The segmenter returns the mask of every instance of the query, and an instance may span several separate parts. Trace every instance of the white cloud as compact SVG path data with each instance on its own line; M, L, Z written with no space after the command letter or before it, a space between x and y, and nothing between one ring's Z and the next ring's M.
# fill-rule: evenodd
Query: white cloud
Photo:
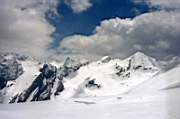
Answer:
M76 35L64 38L60 45L59 49L57 51L64 56L68 55L76 57L92 57L94 58L105 55L109 55L121 57L125 57L129 55L137 50L141 50L145 52L158 57L162 57L168 55L180 55L180 46L179 48L180 40L180 25L179 21L180 17L180 12L176 10L166 11L162 10L160 11L143 14L138 16L133 19L124 19L116 18L102 21L100 25L96 27L93 35L89 36ZM56 8L59 1L57 0L0 0L0 51L5 51L25 53L40 58L48 54L53 54L57 53L53 49L49 50L50 44L54 41L50 36L54 31L55 29L46 19L45 13L50 10L51 11L56 12ZM92 6L90 0L65 0L67 5L71 7L75 13L79 13L84 11ZM176 0L168 1L170 0L159 0L159 2L155 0L148 0L151 5L161 5L162 7L175 8L180 2Z
M180 55L180 50L179 46L180 42L180 25L179 21L180 17L180 13L172 11L173 12L161 11L156 12L148 13L137 16L133 19L122 19L118 18L107 20L102 21L100 25L96 27L94 35L88 36L76 35L65 38L60 44L60 49L68 49L72 51L76 51L76 53L80 52L80 54L84 54L83 53L97 56L98 55L102 56L103 55L110 55L114 56L125 57L129 55L137 50L141 50L151 55L163 58L162 56L171 55Z
M52 39L50 36L52 32L53 32L55 28L49 24L45 17L45 12L50 11L56 12L56 6L59 2L56 0L5 0L1 0L0 3L0 51L15 52L26 53L35 57L36 57L40 58L46 54L49 47L52 41Z
M138 3L145 2L152 6L158 6L162 8L175 8L180 9L180 0L136 0L134 1Z
M84 11L85 11L92 6L92 2L91 4L90 0L65 0L65 3L70 7L71 7L74 13L80 13Z

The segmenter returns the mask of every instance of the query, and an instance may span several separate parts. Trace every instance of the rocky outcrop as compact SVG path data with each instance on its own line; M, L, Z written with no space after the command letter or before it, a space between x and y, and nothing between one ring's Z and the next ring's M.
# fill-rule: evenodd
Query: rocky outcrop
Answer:
M65 77L72 73L73 73L80 69L80 67L84 66L90 63L88 62L81 63L74 60L68 57L68 59L67 57L62 67L60 68L62 76Z
M95 81L96 79L95 78L90 80L90 78L85 79L88 81L86 85L84 86L87 88L93 88L91 87L95 88L93 87L97 88L100 88L101 86L101 85L96 83Z
M27 100L32 101L40 101L47 100L51 99L51 96L54 95L54 96L60 94L58 93L64 90L64 86L62 82L63 77L59 74L56 67L51 65L52 64L44 64L44 65L40 70L41 73L40 73L29 87L23 92L19 95L16 95L10 102L10 103L19 102L26 102Z
M15 102L19 103L21 102L38 101L49 100L55 96L59 95L64 89L63 81L63 77L69 76L69 75L73 73L75 74L78 69L83 66L88 64L87 62L85 63L80 63L73 60L69 58L68 57L65 61L65 62L60 68L56 68L56 67L50 64L44 64L42 68L40 69L40 73L28 87L22 92L19 93L21 94L16 94L11 98L9 102L11 103L15 103Z
M96 73L100 73L100 75L108 75L103 78L108 80L112 78L113 79L132 79L134 75L138 75L141 73L149 73L153 75L159 70L155 63L156 61L152 58L141 53L136 53L136 54L124 60L117 60L107 56L102 58L100 61L90 63L88 62L82 62L73 60L69 58L66 59L63 65L59 64L60 67L58 68L50 64L44 64L42 68L38 71L38 70L41 65L40 63L32 61L27 57L19 55L14 55L10 54L0 55L0 98L3 96L2 103L15 103L35 101L40 101L49 100L53 98L58 95L65 95L61 93L65 88L63 83L71 83L70 79L75 79L80 74L84 75L88 77L94 77L92 78L88 78L84 82L80 83L80 82L76 84L72 83L72 88L75 85L75 91L73 88L72 93L73 97L77 97L83 93L87 91L91 92L94 90L102 90L109 86L100 79L103 77L99 77ZM66 86L67 90L66 91L70 90L71 91L70 87ZM25 72L23 73L23 69L21 64L22 62ZM22 73L22 77L18 78ZM98 71L102 69L102 71ZM28 58L28 60L25 59ZM33 65L30 64L33 63ZM1 98L0 101L1 103Z
M124 60L125 65L126 63L125 67L124 65L122 66L117 64L116 63L115 68L117 71L116 76L117 74L120 78L121 76L121 79L126 79L130 78L132 74L136 71L151 72L155 72L159 70L155 59L151 57L144 54L145 53L138 52L136 53L130 57Z
M17 79L23 72L23 68L22 66L20 62L19 64L17 57L13 56L15 55L5 54L0 54L0 89L3 89L6 85L8 81Z

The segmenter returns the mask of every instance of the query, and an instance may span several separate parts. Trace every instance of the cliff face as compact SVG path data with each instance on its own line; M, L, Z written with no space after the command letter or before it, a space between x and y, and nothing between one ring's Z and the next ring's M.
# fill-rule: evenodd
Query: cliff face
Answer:
M0 89L3 89L6 85L8 81L11 81L17 79L22 73L23 75L23 68L21 64L22 63L19 63L17 59L14 55L0 54Z
M64 86L62 82L63 77L58 72L56 67L51 65L52 64L44 64L42 69L41 67L40 71L41 73L39 74L29 87L19 95L16 95L10 102L10 103L19 102L26 102L27 100L32 101L38 101L47 100L51 99L51 96L54 95L58 95L59 93L60 92L64 90Z

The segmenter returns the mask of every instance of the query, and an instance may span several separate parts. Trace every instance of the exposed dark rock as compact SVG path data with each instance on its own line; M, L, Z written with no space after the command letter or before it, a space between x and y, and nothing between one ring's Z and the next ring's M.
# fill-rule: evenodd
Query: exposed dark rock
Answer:
M71 59L72 58L67 57L69 58L66 58L65 62L61 68L60 67L61 73L63 76L64 77L68 76L70 74L75 72L81 68L81 67L89 64L89 62L87 62L81 63Z
M136 66L134 66L133 69L136 70L142 68L142 66L140 65Z
M96 83L95 80L97 79L91 79L93 80L89 80L87 84L85 86L88 88L94 87L99 88L101 87L101 85Z
M29 87L20 94L15 95L11 100L10 103L20 102L33 101L40 101L47 100L51 99L52 96L56 96L60 94L64 89L64 86L62 81L64 76L65 77L68 76L73 73L74 75L78 69L83 66L88 64L87 62L83 63L79 63L69 58L67 58L63 66L58 69L54 66L50 64L44 64L42 68L41 67L39 71L42 72L37 76Z
M23 72L23 68L21 64L18 62L17 58L13 55L4 54L0 54L0 89L2 89L6 86L7 82L8 81L17 79Z
M41 72L29 87L23 92L19 95L14 97L13 100L11 100L12 103L16 101L19 102L26 102L27 100L34 101L39 101L48 100L50 99L52 94L55 95L56 95L60 92L64 90L64 86L62 82L62 76L59 76L59 74L56 67L51 65L52 64L44 64L43 68L40 69L40 73ZM53 93L53 88L55 88L55 83L57 80L57 85L54 94ZM30 95L31 97L30 99Z
M132 69L131 68L132 62L131 58L128 63L127 71L128 70Z
M64 90L64 86L62 82L63 81L58 81L57 87L55 93L54 92L55 97L56 95L60 95L58 94Z

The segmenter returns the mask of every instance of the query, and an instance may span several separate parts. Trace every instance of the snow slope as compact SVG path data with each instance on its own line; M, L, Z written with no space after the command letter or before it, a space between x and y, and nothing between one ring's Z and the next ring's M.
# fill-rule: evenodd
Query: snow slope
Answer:
M0 106L0 112L1 118L6 119L25 119L23 118L30 119L60 119L58 118L67 119L101 119L99 118L106 119L120 119L118 118L127 119L145 119L143 118L150 119L179 119L180 117L179 113L180 107L180 95L178 95L180 91L179 88L176 88L172 90L161 91L157 94L144 95L130 94L123 95L117 96L101 97L91 98L93 97L71 99L55 101L50 101L33 103L13 104L8 105L4 104Z
M146 94L151 93L151 94L156 92L158 91L156 90L161 91L167 90L175 88L180 88L180 65L178 65L172 69L162 73L145 82L138 86L134 89L132 89L134 90L130 92L133 93L141 93Z
M102 58L102 60L95 62L90 63L90 64L80 68L77 72L73 73L69 76L65 77L65 81L64 83L65 87L65 91L59 97L65 98L74 97L80 97L95 96L95 97L99 96L103 96L116 95L126 93L134 87L146 80L153 77L156 73L157 74L160 70L157 66L153 64L152 59L154 62L153 58L151 58L141 53L137 53L131 57L124 60L116 59L112 59L108 57L107 56ZM102 87L98 88L94 88L96 87L89 88L85 87L89 80L95 80L95 83L100 85ZM105 61L105 59L106 58L109 60ZM122 71L118 74L120 75L117 75L118 72ZM131 60L132 62L128 61ZM138 67L140 68L135 68Z

